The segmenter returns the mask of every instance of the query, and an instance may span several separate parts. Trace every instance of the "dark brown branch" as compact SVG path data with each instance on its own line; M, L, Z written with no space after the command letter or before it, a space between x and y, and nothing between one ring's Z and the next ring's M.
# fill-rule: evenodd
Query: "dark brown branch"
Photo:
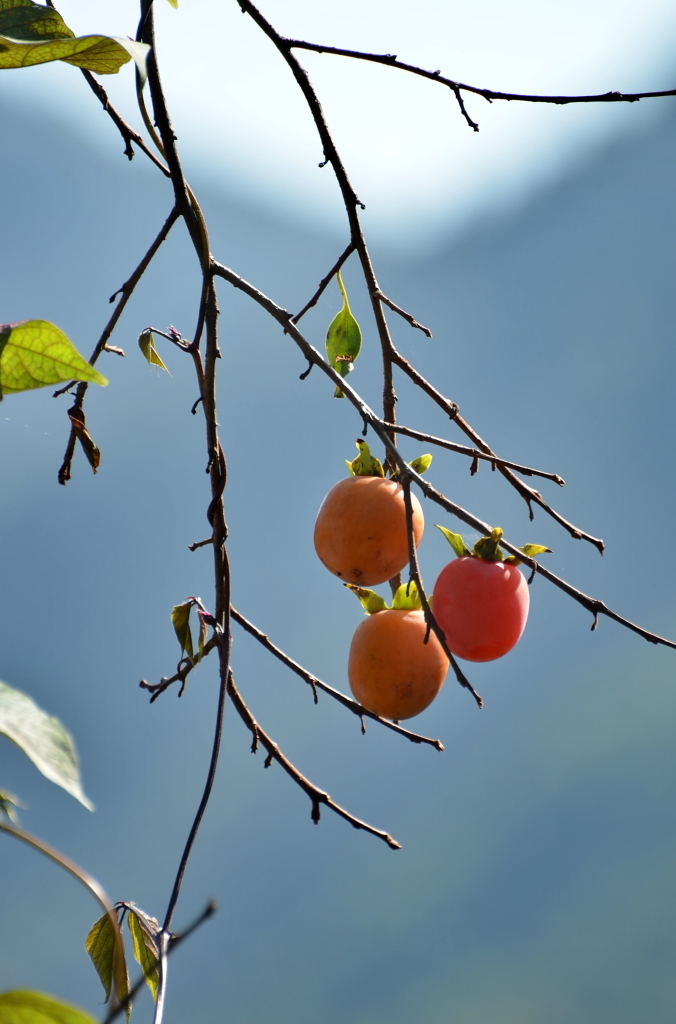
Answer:
M495 454L490 447L459 413L457 404L447 399L420 374L398 351L394 350L392 356L394 363L442 409L474 443L483 453L493 458ZM518 478L512 470L498 461L495 462L498 470L523 498L529 509L530 520L533 519L532 503L536 504L555 520L575 539L583 539L594 545L602 555L605 546L603 540L596 538L572 524L545 502L540 493Z
M188 675L198 666L199 662L195 662L186 656L181 661L175 674L170 677L163 677L158 684L150 684L145 680L141 680L139 684L140 688L146 690L151 694L150 703L152 703L172 685L176 682L181 682L181 687L178 696L182 696ZM204 647L202 658L207 657L217 645L217 637L213 635Z
M354 243L351 241L327 275L322 280L313 296L298 314L295 315L292 319L294 323L298 323L301 318L315 305L328 285L355 249Z
M442 495L423 478L409 468L390 440L387 423L379 418L344 379L340 377L291 321L291 314L276 304L251 284L223 265L212 261L212 272L243 291L270 313L292 338L307 360L320 368L336 387L340 387L345 396L356 409L362 421L369 424L388 450L391 457L400 472L408 473L426 497L430 498L471 527L484 535L490 534L492 528ZM650 642L676 648L676 643L646 630L614 612L600 600L590 597L558 577L535 560L526 556L515 546L503 539L500 543L503 547L579 603L595 616L603 614L640 635Z
M400 849L401 845L388 834L355 817L339 805L325 792L319 789L304 776L300 772L286 757L275 742L267 734L257 722L236 688L232 674L229 675L228 692L235 708L243 721L253 736L252 749L255 753L259 743L265 748L268 754L266 764L277 761L290 778L307 794L312 804L312 820L316 825L320 819L320 806L324 805L348 822L356 829L365 831L383 840L391 849Z
M406 517L410 578L416 585L420 598L427 627L435 634L454 672L459 684L471 692L479 708L483 708L483 699L474 689L458 664L448 645L445 634L436 621L424 589L418 563L414 532L413 511L410 488L411 476L407 473L400 473L400 478L404 494Z
M375 721L417 744L428 744L440 751L444 749L443 744L437 739L433 739L410 731L365 709L364 707L330 686L306 670L273 644L267 635L260 631L233 607L231 607L232 618L247 632L252 636L268 651L308 684L312 689L317 703L316 689L321 690L336 700L362 720L365 717Z
M381 346L383 366L383 418L389 422L396 422L396 394L394 388L391 356L392 342L380 297L380 291L362 229L359 217L359 207L364 208L352 185L329 130L321 105L307 74L292 52L289 42L280 35L249 0L237 0L243 12L247 13L275 45L285 60L305 98L314 121L323 147L325 160L332 165L343 200L349 224L351 241L359 257L371 304ZM396 436L391 435L392 444L396 444Z
M382 291L378 290L376 297L409 323L411 327L418 329L424 333L428 338L432 338L432 332L426 327L418 322L415 318L400 307L385 295Z
M496 466L503 466L514 469L525 475L542 477L551 480L561 486L565 486L565 480L559 475L527 467L508 460L501 459L492 454L487 454L476 448L471 448L400 425L386 424L387 429L426 443L435 445L453 452L489 462Z
M109 116L118 129L125 144L124 154L131 160L135 154L132 145L133 141L152 161L162 172L165 176L169 177L170 173L168 169L157 157L147 145L141 136L128 125L117 111L110 103L106 91L88 70L81 69L83 76L94 93L102 104L104 110Z
M395 54L378 54L316 44L294 39L285 39L283 43L290 48L347 57L380 64L408 72L443 85L453 92L469 125L476 131L478 127L471 119L467 113L462 102L461 92L468 92L482 97L488 101L498 100L561 105L580 103L593 103L636 102L642 99L671 97L676 96L676 89L635 93L622 93L615 90L600 94L578 95L546 95L509 93L474 86L444 77L437 71L432 72L398 60Z
M92 353L89 362L94 365L106 346L128 301L142 276L167 236L179 216L178 209L174 207L151 245L130 277L109 299L112 303L119 294L119 300ZM77 438L77 431L71 426L66 452L58 476L59 483L65 485L71 478L71 466ZM88 384L80 381L77 386L74 409L81 412ZM55 393L54 398L65 392L76 383L74 381Z

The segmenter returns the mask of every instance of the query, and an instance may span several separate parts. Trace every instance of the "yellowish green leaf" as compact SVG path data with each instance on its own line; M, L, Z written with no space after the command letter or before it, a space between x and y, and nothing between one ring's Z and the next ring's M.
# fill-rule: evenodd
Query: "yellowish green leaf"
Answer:
M461 535L455 533L435 523L437 529L439 529L446 538L455 552L456 556L461 557L469 555L470 553Z
M104 385L108 381L82 357L65 334L56 326L46 321L33 320L14 324L0 325L0 396L64 382L70 380L79 380Z
M114 988L117 997L121 1002L126 999L129 993L129 980L124 952L124 948L121 931L116 917L106 913L94 924L85 941L85 948L92 961L104 988L107 1002ZM131 1004L127 1002L126 1015L128 1021L131 1015Z
M189 621L193 602L189 601L173 607L171 614L171 620L178 640L181 648L181 656L185 652L190 659L193 660L193 644Z
M127 904L127 921L133 944L135 958L141 967L146 982L156 1002L159 983L159 949L157 941L159 930L159 925L156 919L149 916L132 904Z
M168 369L159 355L155 347L153 331L149 329L146 329L139 335L138 342L142 353L150 365L155 365L169 373Z
M97 1024L96 1020L76 1007L39 992L24 990L15 990L0 994L0 1024Z
M343 299L343 306L339 313L335 316L328 329L325 344L329 364L340 376L345 377L353 369L354 363L361 349L362 338L359 326L350 309L346 291L339 270L336 275ZM343 392L337 387L334 397L340 398L344 397Z

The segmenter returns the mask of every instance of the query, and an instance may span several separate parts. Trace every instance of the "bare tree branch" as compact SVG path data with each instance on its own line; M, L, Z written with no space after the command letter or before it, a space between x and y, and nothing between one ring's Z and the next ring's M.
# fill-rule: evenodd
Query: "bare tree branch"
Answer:
M297 770L282 752L278 746L259 725L243 700L236 687L231 673L228 685L228 691L234 707L253 736L252 752L256 752L259 743L266 749L268 756L265 763L266 767L276 760L287 774L310 798L312 805L311 818L316 825L320 819L320 806L324 805L348 822L356 829L363 830L383 840L391 849L400 849L401 845L388 834L355 817L339 805L326 793L319 789Z

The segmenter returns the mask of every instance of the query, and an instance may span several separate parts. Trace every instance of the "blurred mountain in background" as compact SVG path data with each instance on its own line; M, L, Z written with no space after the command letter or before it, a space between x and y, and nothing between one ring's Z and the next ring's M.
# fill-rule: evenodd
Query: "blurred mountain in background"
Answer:
M258 1024L272 1016L282 1024L410 1024L570 1024L671 1024L675 1002L676 656L603 619L593 634L589 615L542 579L533 581L530 625L517 649L503 661L467 668L487 703L482 713L450 677L438 701L410 726L444 740L445 753L414 746L371 723L364 737L356 719L288 674L234 626L234 675L253 712L301 770L342 804L403 842L398 853L326 813L313 827L308 801L275 766L267 771L230 708L217 786L189 867L176 921L179 930L215 895L221 911L172 958L167 1022ZM96 478L79 454L67 488L55 482L67 438L67 397L53 400L49 389L6 398L0 405L0 676L64 720L77 740L93 816L43 779L8 742L0 749L0 781L28 804L21 821L97 875L115 899L131 900L161 918L205 775L216 700L216 666L207 663L192 675L181 701L171 691L151 706L136 684L171 674L178 655L168 612L189 593L211 603L209 549L186 549L207 534L206 454L191 365L178 350L161 350L172 377L148 369L135 342L144 326L193 330L197 309L197 268L179 224L138 288L112 340L128 353L99 364L111 385L87 393L88 426L103 455ZM522 500L485 466L471 478L467 459L438 452L429 476L444 492L519 543L548 543L552 569L619 612L664 635L676 636L672 541L676 292L674 288L676 122L666 104L663 121L645 134L618 140L575 173L422 259L407 262L375 244L373 256L382 290L433 330L432 341L391 316L396 342L502 456L564 475L568 485L535 484L563 515L608 543L604 558L538 511L532 524ZM219 383L220 415L229 466L227 501L236 606L294 658L343 691L349 639L362 614L357 602L321 567L312 550L312 525L321 499L352 457L361 423L317 370L301 383L304 364L291 340L240 294L220 286L223 361ZM0 106L3 211L0 256L0 320L51 319L88 355L109 315L108 299L139 261L172 206L170 185L138 156L128 165L112 125L108 156L87 146L87 124L76 131L31 109ZM98 909L68 876L9 837L1 837L3 889L0 988L38 987L100 1014L101 989L82 944ZM215 255L290 310L300 310L347 240L301 229L280 210L276 223L200 182L199 167L192 182L205 206ZM350 383L379 408L378 347L355 265L344 275L365 344ZM398 380L400 421L463 441L457 429L403 380ZM469 532L426 502L427 533L419 554L429 587L452 552L433 524ZM333 285L302 325L317 348L341 300ZM150 1019L149 998L139 997L139 1020ZM407 441L409 459L426 449Z

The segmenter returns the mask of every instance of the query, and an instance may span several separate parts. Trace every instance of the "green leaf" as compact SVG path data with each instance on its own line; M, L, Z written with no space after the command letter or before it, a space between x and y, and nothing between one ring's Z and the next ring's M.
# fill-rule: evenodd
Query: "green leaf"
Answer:
M178 640L181 647L181 656L185 652L192 661L193 658L193 647L192 636L189 623L191 609L193 605L193 601L188 601L173 607L171 614L171 620Z
M72 738L59 719L46 713L26 694L0 681L0 732L14 742L31 760L44 776L68 792L90 810L95 809L82 790L77 754Z
M0 790L0 816L4 817L12 822L16 822L17 818L16 809L24 806L17 797L5 790Z
M121 932L117 919L106 913L94 924L85 940L85 949L91 959L105 990L105 1001L109 999L114 986L117 997L122 1002L129 995L129 981ZM125 1013L128 1021L131 1015L131 1006L128 1002Z
M116 74L122 65L134 59L144 82L147 73L146 64L149 46L123 38L100 35L93 35L76 38L57 12L31 0L0 0L0 69L23 67L59 60L102 74Z
M80 355L68 338L58 327L46 321L33 320L20 323L0 325L0 395L15 393L71 380L79 380L105 385L109 382Z
M355 594L368 614L373 614L388 609L389 607L381 596L372 590L361 588L353 584L345 583L344 586Z
M138 341L140 349L147 361L151 365L155 365L163 369L168 373L168 369L159 355L155 347L153 331L149 329L145 329L139 336Z
M433 460L433 456L430 454L426 454L420 456L408 463L411 468L421 476L430 466Z
M98 1024L95 1019L75 1007L38 992L22 990L16 990L0 994L0 1024Z
M469 556L470 552L466 545L461 535L454 533L447 529L437 524L434 525L441 531L451 545L455 553L459 557Z
M359 354L362 340L360 328L350 309L346 293L339 270L336 275L343 299L343 306L341 310L335 317L328 328L325 344L329 365L344 378L353 368L354 362ZM340 398L344 397L343 392L337 387L334 397Z
M178 7L178 0L168 0L168 1L176 10Z
M422 608L422 604L416 583L413 580L400 586L393 597L392 608L399 610L417 610Z
M147 984L156 1002L159 983L159 947L157 941L159 930L159 925L156 919L149 916L132 904L126 904L128 912L127 922L132 938L135 959L141 967Z
M208 627L203 614L198 614L199 624L199 630L198 645L197 662L199 663L202 659L204 655L204 650L208 634Z
M528 557L533 558L540 554L547 553L552 553L552 550L542 545L532 544L527 544L518 548ZM511 556L505 559L506 562L517 565L519 564L523 564L517 556Z

